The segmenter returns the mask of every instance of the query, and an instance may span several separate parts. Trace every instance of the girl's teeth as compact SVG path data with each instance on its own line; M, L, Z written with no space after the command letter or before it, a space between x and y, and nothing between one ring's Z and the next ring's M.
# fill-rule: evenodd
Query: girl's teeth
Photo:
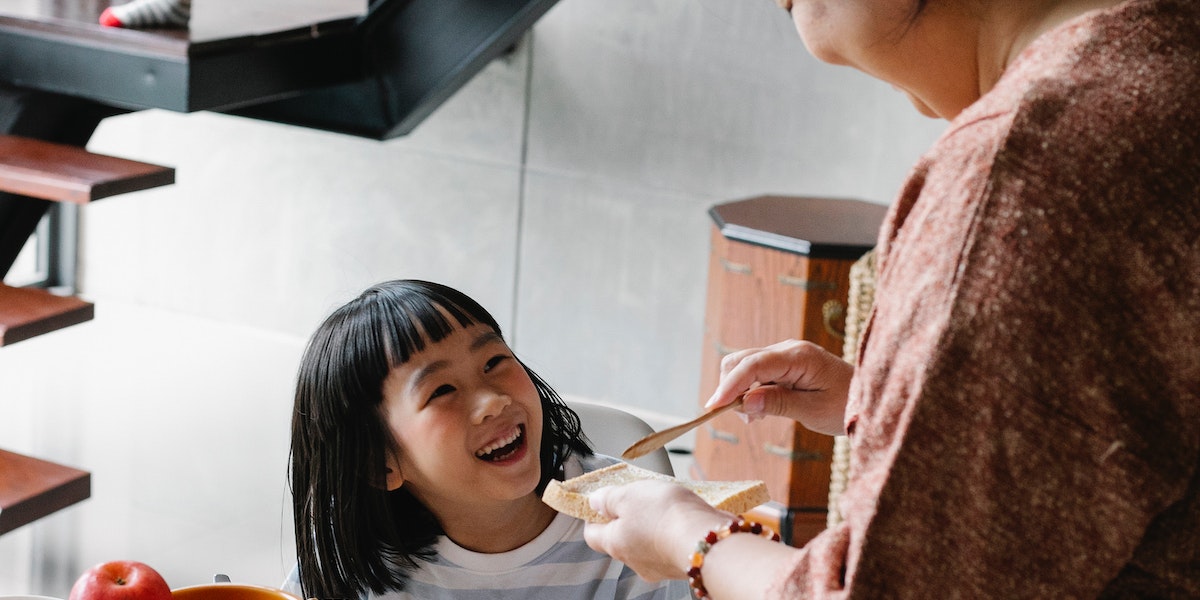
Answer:
M476 452L477 457L483 457L514 442L520 435L520 429L516 428L507 438L498 441Z

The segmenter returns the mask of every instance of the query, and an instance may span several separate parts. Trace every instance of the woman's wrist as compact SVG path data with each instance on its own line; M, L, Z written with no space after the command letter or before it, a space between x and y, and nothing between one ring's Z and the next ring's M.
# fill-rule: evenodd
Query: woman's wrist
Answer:
M735 516L731 513L710 508L706 510L682 510L672 511L669 523L665 523L667 535L659 536L658 540L666 544L662 551L684 578L690 567L691 555L695 548L696 542L709 532L730 522Z
M689 558L688 581L695 597L699 600L710 600L709 592L704 579L704 566L709 552L720 542L732 536L740 534L756 536L774 542L779 542L781 538L779 534L757 522L749 521L739 515L730 519L722 526L708 531L698 540Z

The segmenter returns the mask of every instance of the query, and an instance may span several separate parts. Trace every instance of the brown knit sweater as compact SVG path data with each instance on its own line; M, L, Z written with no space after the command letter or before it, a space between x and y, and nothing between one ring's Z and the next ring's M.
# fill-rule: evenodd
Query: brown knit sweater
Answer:
M994 89L960 115L914 170L880 235L877 302L865 335L846 413L852 448L850 482L842 500L845 522L815 538L775 582L773 598L1200 598L1200 19L1197 0L1133 0L1113 9L1084 16L1043 35L1021 54Z

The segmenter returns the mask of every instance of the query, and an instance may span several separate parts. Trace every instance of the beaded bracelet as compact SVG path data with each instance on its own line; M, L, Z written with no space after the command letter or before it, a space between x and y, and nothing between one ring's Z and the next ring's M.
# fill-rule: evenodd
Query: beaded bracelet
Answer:
M710 549L719 541L739 532L750 533L775 541L780 541L780 535L759 523L748 521L739 515L728 524L719 529L710 531L698 542L695 550L690 556L690 568L687 574L690 586L694 593L697 600L711 600L707 590L704 585L701 571L706 556Z

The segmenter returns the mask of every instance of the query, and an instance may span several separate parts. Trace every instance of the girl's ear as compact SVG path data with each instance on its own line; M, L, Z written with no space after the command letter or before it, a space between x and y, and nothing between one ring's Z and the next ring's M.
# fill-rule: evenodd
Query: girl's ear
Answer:
M389 492L401 488L404 482L404 479L400 472L394 469L388 468L386 474L386 488Z
M386 490L390 492L400 488L405 481L400 469L399 462L394 453L390 453L386 463L385 484Z

